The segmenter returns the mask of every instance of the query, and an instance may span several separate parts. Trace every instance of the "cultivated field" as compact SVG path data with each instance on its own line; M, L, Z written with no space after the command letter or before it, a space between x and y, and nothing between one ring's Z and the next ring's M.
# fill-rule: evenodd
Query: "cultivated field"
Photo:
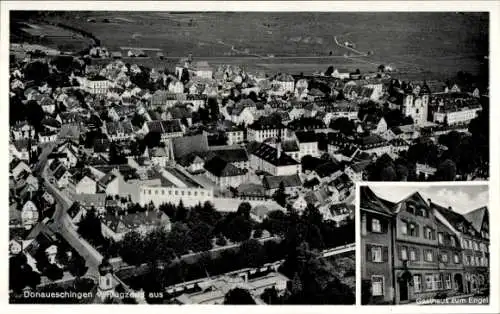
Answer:
M125 12L71 12L65 17L51 18L93 33L111 50L119 50L122 46L131 47L159 48L169 57L177 58L192 53L195 58L206 59L211 63L244 63L250 68L309 73L325 69L330 64L351 70L374 69L380 63L389 64L401 71L412 73L432 72L450 75L462 70L477 74L481 63L488 52L488 15L476 13L459 14L453 13L324 13L259 13L225 12L207 13ZM354 52L336 44L335 38L341 43L348 41L354 44L356 49L363 53L372 52L370 56L349 60L343 56L348 53L354 57ZM274 54L274 58L240 58L247 55L264 57ZM281 57L301 57L305 56L322 58L281 59ZM337 57L329 58L330 52Z

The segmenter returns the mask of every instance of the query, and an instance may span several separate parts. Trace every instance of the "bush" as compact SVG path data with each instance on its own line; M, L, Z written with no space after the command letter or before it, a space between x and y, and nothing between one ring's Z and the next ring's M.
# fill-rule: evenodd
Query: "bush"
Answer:
M257 239L262 237L263 235L263 230L259 228L258 228L254 230L253 234L253 238Z
M227 245L227 241L225 237L223 236L219 236L216 241L216 244L219 246L225 246Z

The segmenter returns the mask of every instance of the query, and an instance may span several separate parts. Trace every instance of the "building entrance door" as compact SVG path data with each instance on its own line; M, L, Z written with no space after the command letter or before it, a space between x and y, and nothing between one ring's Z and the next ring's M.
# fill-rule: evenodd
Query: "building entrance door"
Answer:
M400 290L399 288L400 301L404 302L407 301L408 301L408 282L405 280L401 280L399 284Z

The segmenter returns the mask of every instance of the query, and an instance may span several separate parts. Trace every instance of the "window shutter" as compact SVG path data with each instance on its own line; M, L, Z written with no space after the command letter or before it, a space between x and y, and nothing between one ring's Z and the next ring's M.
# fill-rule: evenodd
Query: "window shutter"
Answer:
M372 219L369 215L368 217L367 215L366 224L367 231L371 232L372 230Z
M419 225L415 223L414 225L415 227L415 233L416 237L419 237L419 233L420 227Z
M369 245L366 245L366 260L369 262L373 261L371 259L372 256L371 255L371 247L373 246Z
M420 259L420 249L417 247L414 248L415 253L415 257L416 261L419 261Z
M397 246L397 251L399 260L402 260L402 246Z
M388 262L388 247L383 247L382 252L383 256L382 257L382 261L384 262Z

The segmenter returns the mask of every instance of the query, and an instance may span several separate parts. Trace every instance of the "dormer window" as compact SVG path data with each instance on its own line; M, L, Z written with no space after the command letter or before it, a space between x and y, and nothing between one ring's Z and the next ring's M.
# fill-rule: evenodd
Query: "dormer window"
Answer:
M407 204L407 212L412 213L410 214L415 214L415 208L413 204Z

